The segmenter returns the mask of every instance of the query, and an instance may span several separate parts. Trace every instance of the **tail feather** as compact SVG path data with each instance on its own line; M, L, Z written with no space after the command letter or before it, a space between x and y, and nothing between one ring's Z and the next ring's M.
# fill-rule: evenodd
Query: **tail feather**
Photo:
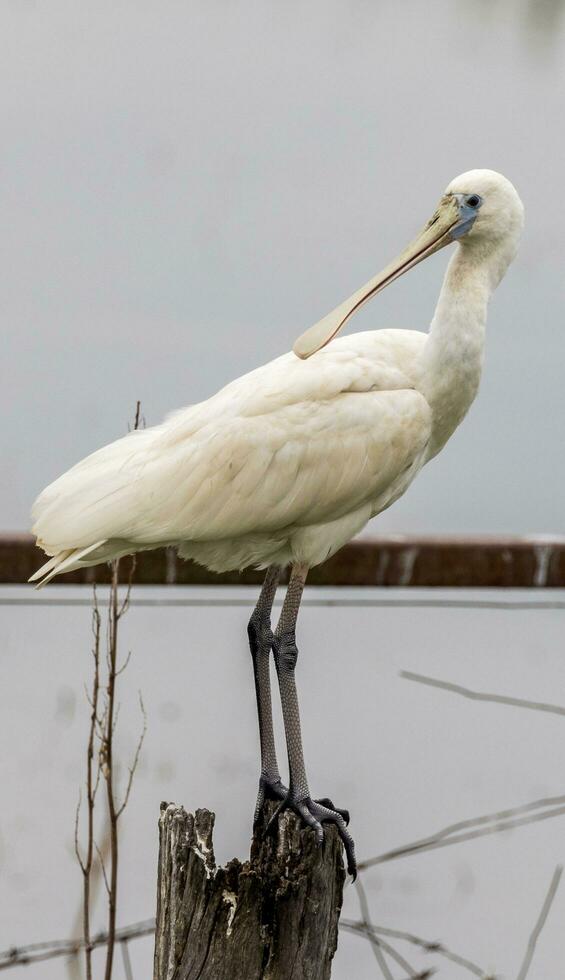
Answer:
M55 567L64 560L72 553L72 549L68 549L60 552L51 558L36 571L28 580L30 582L34 582L46 575L51 569Z
M69 551L63 551L49 560L36 572L30 577L29 582L37 581L36 589L43 587L57 575L73 570L80 567L83 559L102 545L104 544L106 539L103 539L93 544L81 549L73 549Z

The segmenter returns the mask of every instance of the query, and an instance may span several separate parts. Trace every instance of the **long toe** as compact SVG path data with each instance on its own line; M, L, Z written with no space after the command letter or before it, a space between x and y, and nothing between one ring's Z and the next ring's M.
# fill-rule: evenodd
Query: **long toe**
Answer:
M346 853L348 873L355 879L357 875L357 870L354 841L347 828L346 821L344 817L343 812L325 805L331 801L325 799L322 801L308 801L308 808L311 815L320 825L327 822L333 823L337 826L338 832Z
M293 809L304 819L305 823L315 831L317 840L318 846L322 845L324 841L324 831L320 821L313 815L310 809L311 801L308 800L294 804Z
M313 801L316 803L338 813L343 819L347 826L350 822L350 812L346 809L341 809L334 805L333 801L329 798L321 798Z
M315 831L318 845L322 845L324 841L324 823L332 823L336 826L346 854L347 866L347 871L355 880L357 872L354 841L347 828L349 817L348 811L335 808L329 798L314 800L307 798L300 800L293 799L290 791L282 800L269 821L266 831L272 830L281 812L287 809L291 810L303 819L305 823Z

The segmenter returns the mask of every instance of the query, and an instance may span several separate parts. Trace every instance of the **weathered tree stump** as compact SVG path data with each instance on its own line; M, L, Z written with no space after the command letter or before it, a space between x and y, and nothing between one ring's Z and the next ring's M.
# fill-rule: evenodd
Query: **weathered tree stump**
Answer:
M345 875L341 845L335 828L327 825L325 846L317 848L314 832L303 827L292 813L284 812L272 832L265 834L266 824L276 805L268 803L252 839L250 860L243 863L234 858L225 868L216 867L213 846L214 813L198 809L194 815L175 805L161 805L154 980L329 980L336 944Z

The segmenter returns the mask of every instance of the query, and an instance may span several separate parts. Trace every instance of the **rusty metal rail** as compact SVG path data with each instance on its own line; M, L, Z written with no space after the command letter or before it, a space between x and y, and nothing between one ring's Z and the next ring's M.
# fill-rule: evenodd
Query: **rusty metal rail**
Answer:
M309 581L310 585L331 586L437 587L500 588L540 587L557 588L565 586L565 538L425 537L398 537L358 540L347 545L325 563L311 570ZM254 570L217 575L193 563L180 560L172 548L138 553L135 574L135 584L159 585L256 584L262 580L262 572ZM46 558L35 546L32 535L20 533L0 534L0 584L23 584ZM104 565L63 575L52 584L80 584L109 582L108 570ZM121 562L123 577L127 578L129 561Z

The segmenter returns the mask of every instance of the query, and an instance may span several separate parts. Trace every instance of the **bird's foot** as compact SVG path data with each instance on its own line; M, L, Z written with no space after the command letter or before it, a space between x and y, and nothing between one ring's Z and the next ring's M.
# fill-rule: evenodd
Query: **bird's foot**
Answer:
M322 845L324 841L324 823L334 823L338 830L339 835L345 850L347 861L347 871L355 880L357 872L354 841L347 829L350 817L348 811L335 807L331 799L325 798L314 800L309 797L298 799L293 797L292 791L288 791L269 823L267 830L270 828L283 810L290 809L295 813L310 827L315 831L318 845Z
M261 775L259 782L259 787L253 822L253 826L256 827L259 821L263 806L266 800L275 800L284 801L288 794L288 789L282 782L280 778L273 778Z

